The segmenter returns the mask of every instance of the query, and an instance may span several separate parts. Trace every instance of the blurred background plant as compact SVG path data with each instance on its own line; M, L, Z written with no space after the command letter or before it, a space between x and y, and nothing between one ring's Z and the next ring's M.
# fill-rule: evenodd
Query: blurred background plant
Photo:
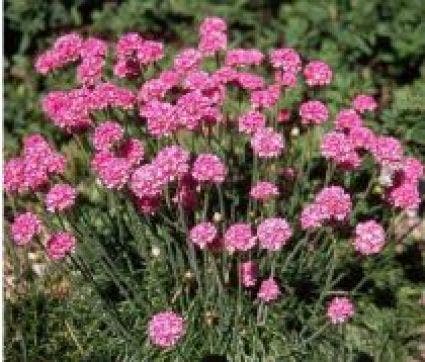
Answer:
M232 46L255 46L263 50L283 44L294 47L305 57L324 59L335 71L336 79L325 95L331 109L343 106L359 91L366 91L375 95L384 110L373 125L380 133L394 135L402 140L411 153L425 160L425 122L424 118L425 78L425 2L421 0L307 0L289 1L261 0L207 1L170 0L84 1L7 0L5 6L5 65L4 154L6 158L18 151L21 137L32 132L40 132L55 141L64 153L75 154L67 137L57 132L43 116L39 104L40 94L48 89L72 87L72 75L65 72L54 79L41 77L33 71L34 56L59 35L73 29L85 35L96 35L113 40L126 31L138 31L148 37L164 40L169 48L197 42L196 26L206 15L216 15L227 19ZM6 241L5 245L6 331L6 357L8 361L37 360L52 361L63 355L63 360L128 360L119 340L110 328L95 293L81 283L82 275L70 275L59 270L44 272L47 262L36 247L31 256L16 251ZM348 360L402 361L409 356L419 356L414 342L422 332L419 328L424 308L418 299L425 282L424 259L424 233L422 227L406 243L399 246L398 257L381 259L379 268L369 268L373 285L369 293L374 305L355 326L347 326L345 345ZM331 339L321 344L307 356L300 353L297 357L315 361L331 360L340 347Z

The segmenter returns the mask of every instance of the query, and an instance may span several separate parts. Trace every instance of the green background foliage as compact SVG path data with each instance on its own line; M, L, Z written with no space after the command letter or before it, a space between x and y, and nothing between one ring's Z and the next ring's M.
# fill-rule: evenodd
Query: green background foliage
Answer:
M230 46L254 46L263 50L282 45L294 47L306 58L320 58L330 63L336 75L334 83L323 95L332 110L345 105L353 95L363 91L376 95L383 111L371 124L377 131L399 137L412 154L425 160L425 21L425 2L421 0L303 0L295 1L259 0L209 1L171 0L83 1L8 0L5 5L5 70L4 149L6 158L18 151L22 135L37 131L45 134L63 150L69 148L67 136L62 135L44 118L39 105L40 95L48 89L72 88L72 73L63 72L60 76L43 78L33 71L34 56L60 34L73 30L114 40L126 31L139 31L146 37L164 40L167 47L177 48L185 44L197 44L197 23L208 15L222 16L229 23ZM21 269L16 261L23 258L6 245L7 255L15 259L12 269L17 280L26 282L25 292L17 294L6 306L6 360L11 361L55 361L59 356L66 361L87 360L93 361L128 360L135 356L123 346L103 312L99 300L90 288L77 284L82 275L71 275L75 282L64 296L51 291L52 285L62 285L63 271L58 270L47 277L40 278ZM383 254L374 265L365 265L362 272L370 275L372 286L367 286L368 298L359 302L363 312L356 324L347 326L344 341L331 337L307 351L293 351L299 342L296 334L284 343L276 337L280 331L263 329L257 333L269 334L270 350L285 354L285 348L292 353L292 360L332 361L343 348L345 361L401 361L414 354L424 311L418 302L425 280L422 251L412 242L399 254ZM150 278L166 278L159 265L150 265L151 274L139 279L138 270L128 277L127 283L146 283L145 291L149 296ZM187 355L205 353L189 341L181 348ZM118 225L112 225L110 230L103 230L105 240L117 233ZM320 280L325 276L315 275L307 269L303 278ZM144 321L140 321L134 332L144 333ZM328 259L324 256L316 262L325 268ZM107 281L100 278L99 283L104 289L108 289ZM304 306L287 306L301 313ZM356 271L356 259L347 268ZM134 313L124 306L121 313ZM286 327L277 320L275 328ZM93 221L101 218L96 215L91 215ZM127 220L134 228L138 224Z

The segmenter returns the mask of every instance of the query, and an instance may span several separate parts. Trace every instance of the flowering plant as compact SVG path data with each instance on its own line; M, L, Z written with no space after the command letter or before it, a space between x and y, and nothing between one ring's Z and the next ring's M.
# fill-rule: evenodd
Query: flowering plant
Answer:
M257 49L228 49L227 23L213 16L200 23L198 47L181 49L170 61L161 42L146 39L137 33L126 33L113 45L94 37L84 39L75 32L61 37L35 60L38 73L53 77L60 68L76 64L76 87L69 90L54 90L43 96L41 106L47 118L65 134L77 149L72 158L58 151L39 133L24 137L21 155L6 161L4 172L4 189L16 214L9 231L16 246L23 247L35 239L46 252L54 267L78 272L95 289L103 303L111 329L143 357L154 357L166 353L177 357L181 350L192 357L217 351L238 358L299 355L328 330L358 317L356 299L364 290L373 261L382 253L393 253L396 240L392 222L399 211L415 216L421 203L419 184L424 168L420 161L405 154L399 140L373 132L373 118L379 106L371 95L357 94L343 110L330 110L323 93L335 76L329 64L320 60L305 60L293 48L277 48L265 53ZM365 264L361 276L350 273L351 263Z

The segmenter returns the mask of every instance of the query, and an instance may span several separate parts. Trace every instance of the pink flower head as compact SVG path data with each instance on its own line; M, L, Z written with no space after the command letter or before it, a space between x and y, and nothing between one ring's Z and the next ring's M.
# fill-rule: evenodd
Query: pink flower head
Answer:
M77 67L77 78L78 82L84 85L88 86L92 86L97 83L101 81L103 69L105 62L104 58L100 57L89 57L82 60L81 64Z
M296 86L297 84L297 74L293 72L288 71L284 71L276 70L274 74L274 78L276 83L281 86L291 88Z
M248 112L243 114L239 117L238 124L238 128L240 132L250 135L254 133L259 129L265 127L266 122L266 118L265 115L257 111L250 111Z
M376 137L373 131L366 127L357 127L349 129L348 137L354 148L357 149L371 151L375 149Z
M257 282L258 274L259 270L258 265L256 262L252 261L248 261L240 264L239 269L239 278L242 286L247 287L247 288L255 286Z
M156 62L160 60L164 57L164 47L163 43L155 41L147 40L142 43L142 44L137 52L137 58L141 65L147 65Z
M403 157L403 150L401 145L399 141L393 137L381 136L376 138L374 150L372 150L372 153L378 163L382 165L391 166L397 166L401 161Z
M360 166L361 160L357 152L355 151L354 146L351 142L349 137L342 133L333 131L324 135L321 145L321 152L324 157L335 162L339 166L346 170L354 169Z
M202 249L213 242L217 236L217 230L214 224L210 222L202 222L193 227L190 231L189 237L191 241Z
M255 154L262 158L267 158L278 157L282 152L284 148L285 144L283 138L281 134L276 132L270 126L265 128L261 128L257 130L251 139L251 146Z
M354 316L355 310L354 306L350 299L346 297L334 297L331 301L328 306L327 312L327 316L330 320L332 324L341 324L345 322L349 319Z
M11 234L12 238L16 245L22 246L28 244L35 236L41 232L41 222L37 216L31 212L26 212L15 216L14 220L10 227Z
M226 66L236 67L241 66L260 65L264 58L264 56L259 50L255 49L231 49L233 50L228 50L226 55L225 62Z
M388 203L393 206L408 211L414 211L418 210L421 200L419 192L419 188L418 181L412 180L414 181L403 181L394 185L387 190L385 197Z
M92 140L94 147L97 151L109 150L112 146L122 140L124 133L122 126L118 123L113 121L106 121L101 124L95 128Z
M281 218L268 218L260 223L257 229L257 234L260 248L266 249L272 251L277 251L281 249L287 242L292 235L292 231L291 228L285 219Z
M240 87L246 89L244 90L252 91L256 90L261 89L263 88L265 83L263 78L262 77L255 74L250 73L246 72L237 72L235 76L236 80L236 82Z
M382 226L373 220L369 220L369 221L358 223L355 229L355 235L354 246L357 251L364 255L367 255L379 253L383 248L385 243L385 232Z
M275 280L275 279L271 277L267 279L262 281L257 295L259 299L267 303L270 302L277 300L281 294L281 292L279 286Z
M202 22L200 25L199 29L199 33L202 35L206 35L210 33L217 32L226 32L227 30L227 26L226 22L222 18L216 17L206 17Z
M168 146L159 151L155 158L152 162L152 165L156 167L167 180L169 182L173 181L179 177L181 177L188 172L189 168L189 152L179 146L174 145L172 146Z
M47 254L50 259L55 260L60 260L66 257L66 255L70 253L75 249L76 243L75 237L71 234L67 232L60 232L53 234L47 242L46 249Z
M24 175L25 164L24 159L19 157L20 158L13 158L9 160L5 163L4 169L3 182L4 188L7 193L13 193L20 192L24 191L25 187L25 173Z
M49 212L56 212L56 211L60 212L66 210L70 208L74 205L77 194L75 188L67 184L56 184L50 189L45 198L46 208Z
M130 188L135 195L139 198L150 197L155 197L160 196L164 187L167 183L167 176L163 174L162 170L153 164L145 164L135 170L131 176L130 183Z
M192 175L194 179L200 182L222 183L227 175L227 168L223 163L216 155L212 154L200 154L196 159L193 165L192 171Z
M314 229L322 226L323 221L326 219L326 216L319 205L313 203L303 208L300 218L301 229L305 230L310 229Z
M127 33L122 35L118 40L116 44L116 53L118 58L122 58L134 56L136 52L140 49L144 41L140 34L133 32Z
M276 49L270 52L270 61L273 67L276 68L281 69L285 72L289 72L295 74L301 70L301 59L298 53L294 49L290 48L282 48L280 49Z
M37 72L44 75L69 63L76 61L80 57L80 53L82 45L82 39L78 34L74 33L70 33L62 36L57 39L51 48L46 51L38 57L36 61L35 66Z
M109 189L121 189L126 183L129 177L130 172L132 165L126 158L116 157L107 151L102 151L97 153L96 153L91 163L92 168L98 175L100 180L105 187Z
M127 161L131 166L135 166L139 164L143 160L144 154L144 144L139 140L135 138L129 138L128 140L124 141L121 145L118 150L118 155L123 158L127 160Z
M212 74L212 78L215 82L223 84L231 83L232 82L236 82L238 79L238 75L239 73L234 68L225 66L218 69Z
M103 58L106 56L108 47L107 43L103 40L97 38L91 37L90 37L85 40L84 41L82 45L80 54L83 59L88 58L95 57L99 57Z
M250 99L253 106L257 108L269 108L274 106L278 102L280 95L280 86L277 84L273 84L262 90L258 90L252 91Z
M209 56L215 53L220 50L225 50L227 47L227 25L223 19L216 17L210 17L204 19L200 26L199 31L200 36L199 49L203 54Z
M178 129L178 123L176 117L176 107L170 103L153 100L140 107L140 115L145 118L146 118L148 131L151 135L157 138L164 136L169 136Z
M185 49L175 56L174 60L173 67L178 73L183 74L194 71L199 69L202 59L202 54L199 50L191 48L187 48L189 49Z
M246 251L251 249L255 246L256 242L256 237L252 234L252 230L250 225L245 223L237 223L230 226L227 230L224 235L224 241L226 249L230 251Z
M363 94L361 94L356 96L352 103L353 106L355 110L356 110L360 113L364 113L366 111L374 111L377 107L378 105L374 98L371 96Z
M148 327L148 333L151 343L159 347L163 348L167 348L175 346L181 339L185 333L185 323L183 318L179 315L170 311L165 312L161 312L156 314L150 319Z
M326 105L319 101L312 100L314 101L309 101L302 103L299 110L299 114L301 118L301 123L306 125L311 124L321 124L325 122L328 118L329 114Z
M279 192L277 187L274 183L261 181L259 182L258 182L251 188L250 193L250 197L256 200L262 201L266 201L274 197L275 197L279 196Z
M330 85L332 78L332 71L329 65L322 61L316 60L310 62L305 66L304 71L304 75L306 79L306 83L310 86L319 86Z
M349 130L353 128L357 128L362 126L363 122L361 118L354 109L343 109L336 115L335 124L335 128L338 130Z
M419 161L419 160L412 157L406 157L402 162L401 169L403 173L405 180L409 180L412 182L418 181L419 179L423 178L425 171L424 165Z
M315 202L318 206L319 205L325 217L331 219L331 220L342 221L346 219L351 211L352 205L350 195L345 192L344 189L338 186L331 186L323 189L316 195Z

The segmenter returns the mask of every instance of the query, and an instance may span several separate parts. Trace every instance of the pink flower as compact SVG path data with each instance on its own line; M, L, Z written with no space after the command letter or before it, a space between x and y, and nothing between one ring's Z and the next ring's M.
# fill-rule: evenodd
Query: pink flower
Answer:
M77 78L78 82L84 85L88 86L92 86L97 83L101 81L103 69L105 62L104 58L100 57L89 57L82 60L81 64L77 67Z
M77 194L75 188L67 184L56 184L50 189L45 198L46 208L49 212L54 212L58 211L60 212L66 210L70 208L74 205Z
M281 218L268 218L260 223L257 229L257 234L260 248L266 249L272 251L277 251L281 249L287 242L292 235L292 231L289 225L285 219Z
M3 182L4 188L7 193L11 193L20 192L24 191L25 187L25 176L24 171L25 167L25 163L24 159L19 157L20 158L13 158L9 160L5 163L4 169Z
M336 115L335 124L335 128L338 130L349 130L353 128L357 128L362 126L363 122L361 118L356 112L355 110L351 109L343 109Z
M275 49L270 52L270 61L273 67L281 69L285 72L289 72L295 74L301 70L301 59L298 53L294 49L290 48L283 48L279 49Z
M49 258L53 260L60 260L66 257L66 255L70 253L75 249L76 243L75 237L71 234L67 232L60 232L53 234L47 242L46 247L46 251Z
M350 129L349 128L348 137L349 139L355 149L365 150L370 151L374 150L376 147L376 137L373 131L368 128L364 127L355 127Z
M332 324L341 324L345 322L349 319L354 316L355 310L354 306L350 299L346 297L334 297L329 304L327 311L327 315L330 320Z
M323 221L324 222L336 221L341 222L347 219L351 211L352 205L350 195L345 193L344 189L338 186L331 186L323 189L317 194L313 203L305 207L302 212L300 221L303 229L316 228L322 226Z
M118 150L118 155L126 160L131 166L135 166L139 164L143 160L144 154L144 144L139 140L135 138L130 138L122 143Z
M156 314L150 319L148 327L148 333L151 343L159 347L163 348L167 348L175 346L181 339L184 335L186 330L184 319L179 315L175 313L170 311L162 312Z
M167 180L169 182L173 181L179 177L181 177L186 174L189 170L189 152L179 146L174 145L172 146L168 146L159 151L155 158L152 162L152 165L156 167Z
M192 175L194 179L200 182L222 183L227 175L227 168L223 163L216 155L210 154L200 154L196 159L193 165L192 171Z
M107 53L108 47L107 43L103 40L96 38L92 37L88 37L82 44L80 54L83 59L87 58L98 57L104 58L105 57Z
M361 160L349 138L345 134L338 132L333 131L324 135L321 145L321 152L324 157L335 162L339 166L346 170L354 169L360 166Z
M274 76L275 82L279 85L285 87L291 88L296 86L297 84L297 77L296 73L288 71L287 72L281 71L277 70L279 71L275 71Z
M122 126L116 122L112 121L105 121L95 128L94 133L92 137L92 142L96 150L99 151L109 150L112 146L122 140L124 133Z
M236 83L241 87L245 89L245 90L252 91L256 90L261 89L264 87L264 80L262 77L255 74L250 73L246 72L237 72L235 76Z
M364 222L358 223L355 229L355 235L354 246L357 251L364 255L367 255L379 253L383 248L385 243L385 232L382 226L373 220L369 220Z
M140 107L140 116L146 118L148 131L151 135L157 138L164 136L168 136L175 132L179 125L176 112L176 107L170 103L153 100Z
M397 166L403 158L403 150L401 145L399 141L393 137L381 136L376 138L375 146L372 153L378 163L382 165L389 166Z
M279 192L277 186L274 184L270 182L265 182L259 181L261 182L257 182L254 186L253 185L250 191L250 197L256 200L262 201L266 201L274 197L275 197L279 196Z
M217 230L214 224L210 222L202 222L193 227L190 231L189 237L191 241L202 249L213 242L217 236Z
M266 89L252 91L250 99L253 106L257 108L269 108L274 106L278 102L280 95L280 86L277 84L268 86Z
M209 17L204 19L200 26L199 31L200 37L199 50L205 55L212 55L220 50L225 50L227 47L227 25L223 19L216 17Z
M350 195L345 192L344 189L338 186L331 186L323 189L316 195L315 202L317 204L321 207L326 217L332 220L341 221L346 220L350 213L352 205Z
M70 33L62 36L57 39L53 45L53 47L49 49L39 56L36 61L35 66L37 72L44 75L69 63L76 61L80 57L80 53L82 45L82 39L78 34L74 33Z
M258 265L256 262L252 261L248 261L240 264L239 269L239 278L242 286L247 287L247 288L255 286L257 282L258 274L259 270Z
M418 210L421 200L419 192L419 188L418 181L411 181L407 180L399 183L397 182L391 187L386 191L385 197L389 204L395 207L400 208L407 211L414 211Z
M267 303L270 302L277 300L281 294L281 292L279 286L275 280L273 280L275 279L271 277L267 279L262 281L257 296L259 299Z
M226 66L225 66L218 69L212 74L212 78L215 82L223 84L225 84L237 81L239 73L234 68Z
M306 83L310 86L319 86L330 85L332 78L332 71L328 64L318 60L309 62L304 69L304 75L306 79Z
M250 225L245 223L237 223L230 226L227 230L224 235L224 241L226 249L230 251L246 251L251 249L255 246L256 242L256 237L252 234L252 230Z
M326 219L326 216L322 211L320 206L314 203L309 205L308 205L303 209L301 214L300 219L301 228L304 230L310 229L314 229L322 226L323 221Z
M131 176L130 183L130 188L135 195L139 198L150 197L150 198L160 196L164 187L167 183L167 176L163 174L162 170L153 164L145 164L135 170Z
M185 49L175 56L174 60L173 67L178 73L182 74L194 71L199 69L202 60L202 56L201 52L196 49L190 48Z
M368 95L362 94L356 96L352 103L353 106L355 110L356 110L360 113L364 113L366 111L373 111L376 109L378 105L373 97Z
M239 66L260 65L264 58L264 56L259 50L255 49L231 49L233 50L228 50L226 55L225 62L225 66L237 67Z
M41 232L41 222L37 216L31 212L26 212L15 216L14 220L10 227L11 234L12 238L16 245L21 246L28 244L35 236Z
M265 115L257 111L251 111L243 114L239 117L238 124L239 131L246 134L250 135L254 133L259 129L264 127L266 123L266 119Z
M329 114L326 105L319 101L313 101L309 101L302 103L299 110L299 114L301 118L301 123L306 125L311 124L320 124L325 123L327 119Z
M417 181L423 177L425 169L424 166L419 160L412 157L406 157L402 162L401 168L405 179L410 181L412 182Z
M106 188L111 189L121 189L126 183L129 177L130 172L132 165L126 158L116 157L107 151L102 151L97 153L96 153L91 163L91 166L98 175L101 181Z
M284 148L285 144L283 138L281 134L276 132L270 126L265 128L261 128L257 130L251 139L251 146L255 154L262 158L267 158L278 157L282 152Z
M156 62L160 60L164 57L164 45L160 42L147 40L143 42L143 43L137 53L137 58L141 65L147 65Z

